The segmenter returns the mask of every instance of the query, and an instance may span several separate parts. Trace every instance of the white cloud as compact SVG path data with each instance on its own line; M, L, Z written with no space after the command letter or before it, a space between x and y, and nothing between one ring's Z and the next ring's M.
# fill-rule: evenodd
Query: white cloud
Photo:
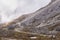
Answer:
M31 13L39 9L42 7L46 6L47 4L49 4L49 2L51 2L51 0L0 0L0 16L1 16L1 23L5 23L8 22L14 19L17 17L21 16L21 15L23 15L23 14ZM18 15L18 16L17 16Z

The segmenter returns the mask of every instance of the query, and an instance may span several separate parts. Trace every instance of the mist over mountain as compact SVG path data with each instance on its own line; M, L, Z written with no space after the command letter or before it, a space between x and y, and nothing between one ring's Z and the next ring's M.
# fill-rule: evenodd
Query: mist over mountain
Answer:
M15 19L24 14L26 14L34 12L39 9L47 5L52 1L50 0L0 0L0 23L4 23L9 22Z

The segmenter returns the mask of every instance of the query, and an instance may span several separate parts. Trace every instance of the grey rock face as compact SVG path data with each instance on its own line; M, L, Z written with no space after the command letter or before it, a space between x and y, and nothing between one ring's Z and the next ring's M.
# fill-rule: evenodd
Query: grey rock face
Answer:
M33 28L34 29L35 26L36 29L35 30L37 29L38 31L41 32L41 30L40 31L37 28L42 27L42 28L46 27L46 28L50 28L51 26L52 30L54 30L55 25L57 27L56 25L59 25L60 22L59 17L60 18L60 0L57 0L53 2L48 6L42 9L42 10L35 12L35 14L32 15L31 16L26 18L25 20L22 21L21 23L21 26L23 26L23 29L27 28L26 29L28 29L31 30ZM44 30L46 32L46 30L43 29L42 31ZM49 29L47 29L48 31L50 31ZM31 29L28 28L31 27ZM39 26L39 27L36 26ZM33 30L32 30L33 31ZM43 32L42 32L43 33Z
M21 24L26 24L24 25L23 26L27 25L25 26L29 26L32 22L32 24L37 23L36 25L41 24L39 23L43 23L42 22L54 17L55 16L60 14L59 11L60 13L60 1L56 1L54 2L49 6L46 8L45 8L42 10L38 12L35 12L37 13L23 21Z

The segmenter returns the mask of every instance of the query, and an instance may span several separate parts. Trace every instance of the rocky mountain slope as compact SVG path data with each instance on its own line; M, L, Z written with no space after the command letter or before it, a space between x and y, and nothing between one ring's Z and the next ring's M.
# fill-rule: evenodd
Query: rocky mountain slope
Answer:
M0 36L4 38L12 38L19 40L22 40L20 39L25 40L34 40L32 39L36 40L60 40L59 37L60 39L60 0L52 0L52 2L48 5L40 9L33 13L25 15L23 15L20 17L16 19L9 23L3 24L1 25L0 32ZM11 32L11 33L10 34L10 32ZM49 38L50 38L51 39L49 39ZM11 39L11 40L12 40L13 39Z

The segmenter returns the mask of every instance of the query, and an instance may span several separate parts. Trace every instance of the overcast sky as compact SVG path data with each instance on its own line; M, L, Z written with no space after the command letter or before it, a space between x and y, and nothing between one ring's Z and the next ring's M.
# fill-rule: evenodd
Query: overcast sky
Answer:
M24 14L26 14L34 12L39 9L49 4L50 1L51 3L51 0L0 0L0 14L1 20L0 18L1 23L5 23L10 21Z

